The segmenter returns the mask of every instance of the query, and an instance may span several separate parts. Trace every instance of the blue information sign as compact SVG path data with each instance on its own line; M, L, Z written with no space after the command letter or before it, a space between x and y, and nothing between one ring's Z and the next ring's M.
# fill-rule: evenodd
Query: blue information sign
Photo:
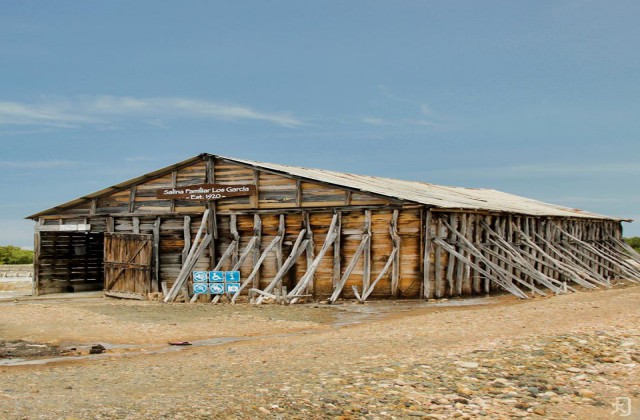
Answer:
M225 281L228 282L239 282L240 280L240 272L238 271L226 271L225 274Z
M205 271L193 271L193 281L196 282L207 282L209 279L209 272Z
M200 294L207 293L208 289L207 284L203 283L194 283L193 286L193 293L196 294Z
M214 294L224 294L225 289L224 284L225 283L210 283L209 285L211 293Z
M226 283L226 292L229 293L233 293L235 294L240 288L240 283Z
M211 271L210 273L210 277L209 281L214 282L223 282L224 280L224 272L222 271Z

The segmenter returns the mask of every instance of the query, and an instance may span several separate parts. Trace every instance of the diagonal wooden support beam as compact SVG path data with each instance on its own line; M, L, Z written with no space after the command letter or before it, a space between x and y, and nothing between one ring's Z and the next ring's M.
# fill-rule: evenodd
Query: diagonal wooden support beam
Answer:
M200 226L197 232L196 237L186 257L183 261L183 264L180 272L176 280L172 286L164 300L165 304L174 300L178 292L188 276L189 272L193 266L191 263L198 248L200 239L207 225L210 213L208 209L204 212ZM190 240L190 231L187 233L187 220L185 217L185 243L187 240L187 235Z
M494 256L505 261L505 263L510 264L533 280L545 286L555 293L563 293L563 289L554 283L554 280L540 272L524 258L523 258L518 249L513 246L500 235L492 229L482 220L481 225L493 238L488 238L488 241L503 251L504 255L500 255L499 253L495 253L487 247L485 249L486 252L494 253ZM509 226L516 226L512 221Z
M559 243L553 244L540 235L536 233L534 235L541 241L546 244L550 251L554 253L559 261L566 265L573 268L573 269L577 274L581 274L583 279L595 284L599 284L605 287L609 287L606 279L602 278L596 273L594 273L590 267L567 251L562 252L562 247Z
M608 239L617 244L628 252L630 257L637 262L640 263L640 253L639 253L632 247L627 243L612 236Z
M361 255L369 243L371 237L367 234L364 234L361 241L344 273L342 277L336 286L331 296L328 300L328 303L334 303L338 298L343 288L356 265Z
M537 254L539 253L531 247L527 250L520 250L520 253L525 259L528 258L535 263L536 261L540 268L537 270L550 281L558 287L562 289L564 293L565 288L573 292L578 290L570 286L566 285L566 283L549 276L542 271L557 270L556 266L554 266L550 261L544 260L542 256Z
M640 278L640 270L627 261L629 255L619 249L616 243L604 241L597 244L596 249L607 256L609 261L614 261L613 265L622 272L626 273L626 275L636 279Z
M293 297L301 294L302 290L307 290L308 285L313 279L313 277L322 259L337 237L338 233L336 232L337 214L334 215L326 236L325 241L320 251L311 264L299 282L287 296L287 298L291 298L290 303L296 303L299 297Z
M472 261L461 254L452 246L440 238L435 238L433 241L450 253L453 254L467 264L506 290L518 297L526 300L529 297L516 286L503 280L499 277L482 268L480 265ZM474 247L472 251L469 247L470 252L476 256L476 258L487 265L491 265L487 258L478 250Z
M496 262L492 261L479 250L463 235L445 221L443 221L450 231L454 233L460 239L459 246L465 247L469 250L484 262L486 266L490 268L495 274L500 274L502 277L505 284L513 287L521 292L519 288L513 284L513 280L528 288L533 292L545 296L546 294L541 290L532 285L527 283L512 273L510 270L499 265L500 260L496 259ZM505 258L505 264L508 263L510 267L513 263ZM461 255L458 251L455 256ZM509 287L505 288L510 291Z
M298 258L306 249L308 239L304 239L306 234L306 230L302 228L295 242L289 255L271 282L265 287L264 292L269 293L275 288L276 288L281 281L283 277L295 263ZM259 296L255 303L260 305L264 299L264 296Z
M263 262L271 250L282 240L282 236L276 236L269 244L265 249L255 264L253 270L247 278L241 285L238 290L231 299L231 303L235 303L235 301L241 293L244 288L251 282L255 279Z
M531 237L516 226L513 227L520 235L521 239L529 245L533 249L538 252L540 257L547 260L554 268L556 270L566 276L571 280L580 285L587 288L596 288L596 286L584 279L568 265L558 260L551 255L536 244ZM535 231L533 235L537 235Z
M396 256L398 249L394 248L391 253L385 265L380 273L374 281L366 291L363 290L363 293L360 299L357 299L363 304L369 296L373 291L378 282L383 278L391 266Z
M195 252L183 267L184 271L181 272L168 294L163 301L166 303L174 300L178 292L182 291L184 296L185 292L182 289L185 285L190 272L197 262L199 258L203 255L206 248L212 240L212 235L207 233ZM188 300L188 291L185 297Z
M400 275L400 256L401 238L398 232L398 225L399 211L394 209L390 226L390 234L392 239L393 249L397 250L392 261L391 288L391 294L394 298L398 296L398 291Z

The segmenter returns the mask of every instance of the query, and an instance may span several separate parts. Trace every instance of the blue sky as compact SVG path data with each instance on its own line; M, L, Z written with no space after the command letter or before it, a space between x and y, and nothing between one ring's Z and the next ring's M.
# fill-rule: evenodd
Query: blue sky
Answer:
M640 138L640 1L564 1L158 1L0 1L0 223L0 244L32 245L32 223L22 217L202 152L243 158L461 186L493 188L546 201L620 217L639 219ZM625 224L625 236L640 236L640 224Z

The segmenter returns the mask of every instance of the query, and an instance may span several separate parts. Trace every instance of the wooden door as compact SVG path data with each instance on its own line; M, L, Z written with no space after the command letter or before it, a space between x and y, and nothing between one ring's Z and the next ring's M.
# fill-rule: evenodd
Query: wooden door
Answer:
M142 234L106 233L104 240L104 287L105 295L124 298L141 299L146 299L151 290L151 276L153 240L152 235Z

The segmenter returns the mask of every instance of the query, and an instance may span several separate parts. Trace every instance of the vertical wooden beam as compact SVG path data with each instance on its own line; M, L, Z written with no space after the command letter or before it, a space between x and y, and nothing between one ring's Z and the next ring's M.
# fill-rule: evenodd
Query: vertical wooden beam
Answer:
M207 201L207 207L210 212L207 228L213 239L209 244L209 265L212 270L216 265L216 240L218 239L217 218L217 206L216 201ZM215 162L213 157L208 157L206 164L206 183L215 183Z
M130 194L128 206L128 211L129 213L133 213L135 209L135 204L136 190L137 186L135 184L131 186L130 190Z
M259 174L260 174L258 170L254 170L253 173L253 178L254 184L256 188L256 194L251 196L251 204L254 209L258 209L259 207L259 197L260 193L259 182Z
M190 216L185 216L183 223L183 232L184 244L182 252L182 264L184 265L186 261L188 255L191 248L191 220Z
M133 233L136 234L140 234L140 223L139 218L134 216L133 218L132 216Z
M394 209L392 216L390 227L390 234L392 238L393 247L396 251L392 265L391 282L391 294L394 298L398 296L400 276L400 253L401 239L398 233L398 225L399 211Z
M435 289L434 294L436 298L442 298L444 294L444 291L442 275L442 250L440 245L436 243L434 249L435 254L434 258L435 280ZM440 239L441 235L442 223L439 217L436 220L436 239Z
M172 180L171 184L172 188L176 188L177 186L177 178L178 174L177 170L173 170L175 171L172 171ZM170 207L170 211L171 213L175 213L176 200L175 199L171 199Z
M286 224L285 215L280 213L279 217L279 221L278 234L282 239L278 242L277 247L275 251L276 255L276 260L278 271L282 267L283 261L283 243L285 239L286 233L286 227L285 222Z
M261 254L261 241L262 227L262 223L260 215L256 214L254 216L254 235L257 239L254 246L253 253L253 267L258 266ZM259 270L254 274L253 280L252 287L258 289L259 289L260 277L260 272Z
M352 191L348 190L347 190L345 198L345 205L347 206L351 205L352 199Z
M306 267L308 271L315 260L315 244L314 239L309 213L306 211L303 212L303 217L306 233L306 239L308 239L306 250L306 257L307 263ZM313 274L313 278L309 281L306 289L306 293L314 295L315 285L315 274Z
M97 198L95 198L91 200L91 205L89 213L92 216L96 214L97 208Z
M491 289L491 280L489 276L485 275L484 280L484 290L486 294L490 293ZM491 226L491 222L492 218L489 214L485 216L485 221L487 225ZM485 228L484 233L484 242L485 240L488 244L489 234ZM485 262L485 266L486 268L488 273L491 273L490 268L490 266L489 268ZM493 257L488 257L489 262L493 262Z
M369 289L370 285L371 277L371 249L372 237L371 233L372 217L372 210L365 210L365 220L364 233L369 239L367 242L363 251L363 275L362 282L363 292Z
M332 283L332 290L336 290L335 289L341 278L341 229L342 213L339 211L337 211L337 224L336 226L337 236L333 244L333 260Z
M235 214L231 214L229 224L230 222L230 230L232 241L235 241L237 245L235 247L232 254L231 259L231 265L232 267L236 265L238 261L240 245L240 236L237 229L237 217Z
M159 290L160 278L160 258L159 253L160 237L160 233L161 217L157 217L157 218L153 226L153 246L152 250L153 254L154 276L151 286L151 292L156 294Z
M477 214L474 218L474 222L473 237L472 241L474 246L477 247L479 246L482 239L482 231L480 223L482 216ZM480 294L483 292L481 272L477 269L473 267L473 293ZM473 255L469 252L468 254L472 262L479 266L481 263L476 256Z
M34 255L33 259L34 269L34 273L32 283L32 294L36 296L40 294L40 268L41 246L41 233L37 227L44 225L44 218L38 218L34 235Z
M454 282L453 276L455 267L455 262L456 260L454 254L448 252L447 265L446 275L447 285L447 293L448 297L456 295L457 288ZM459 229L459 224L458 215L455 213L449 213L449 225L455 229ZM455 243L456 239L456 235L451 229L448 234L448 238L451 242Z
M302 205L302 190L301 183L300 179L296 179L296 205L297 207L301 207Z
M456 277L455 282L455 292L457 296L461 296L463 293L463 282L465 281L464 272L464 265L462 260L457 259L455 273ZM467 214L459 214L458 217L459 225L458 229L461 235L466 237L467 233ZM464 256L465 252L462 248L458 247L458 251Z
M112 216L108 216L106 219L106 232L111 233L113 233L115 230L115 222L113 217Z
M473 294L473 283L471 273L471 267L465 263L462 268L463 273L462 290L462 295L468 295ZM465 237L469 242L473 242L474 234L474 228L475 214L470 214L465 216L464 220L465 230ZM462 249L464 257L470 258L470 254L468 250Z
M424 241L423 252L423 287L422 294L424 299L430 299L432 291L430 285L430 264L431 242L431 210L426 207L422 210L425 214L423 218L423 237Z

